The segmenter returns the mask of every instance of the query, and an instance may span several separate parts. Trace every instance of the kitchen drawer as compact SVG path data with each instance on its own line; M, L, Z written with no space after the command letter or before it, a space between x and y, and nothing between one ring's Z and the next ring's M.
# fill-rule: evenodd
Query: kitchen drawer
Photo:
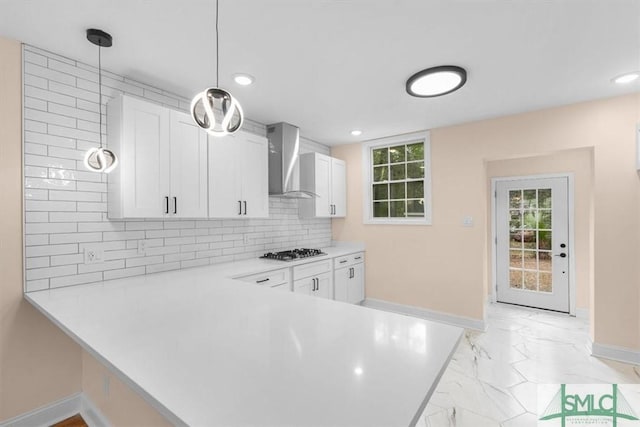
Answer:
M364 252L360 252L358 253L350 254L334 258L334 268L337 269L352 266L352 265L364 262Z
M275 286L283 284L289 284L290 278L290 272L289 268L282 268L284 269L274 270L262 273L239 277L236 278L243 281L260 284L262 285Z
M332 271L332 263L331 259L324 259L326 260L318 261L293 267L293 274L294 280L298 280L304 278L319 275L323 273Z

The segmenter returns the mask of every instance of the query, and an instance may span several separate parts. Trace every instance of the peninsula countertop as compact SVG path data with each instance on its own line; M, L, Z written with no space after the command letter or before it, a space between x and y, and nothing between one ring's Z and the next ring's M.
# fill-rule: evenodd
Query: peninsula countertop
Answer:
M26 293L25 298L141 395L171 422L177 425L204 426L394 426L415 425L462 335L462 328L305 295L282 292L228 278L243 273L268 270L257 265L254 271L245 271L256 262L240 262L233 266L209 266L63 288ZM262 264L282 269L283 263L265 260Z

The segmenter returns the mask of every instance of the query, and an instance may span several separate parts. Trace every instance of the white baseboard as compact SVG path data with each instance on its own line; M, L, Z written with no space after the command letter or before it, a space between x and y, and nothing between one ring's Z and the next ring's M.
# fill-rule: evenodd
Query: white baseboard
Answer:
M486 330L486 325L485 321L431 310L414 306L410 306L369 298L362 303L363 306L386 311L398 313L449 324L464 328L482 331Z
M592 356L603 358L636 365L640 365L640 351L623 347L601 344L593 342L589 339L589 344Z
M87 397L84 393L78 393L20 415L0 423L0 427L47 427L80 413L89 427L108 427L110 425L106 419Z
M577 318L584 319L588 320L590 316L590 313L588 308L576 308L575 315Z

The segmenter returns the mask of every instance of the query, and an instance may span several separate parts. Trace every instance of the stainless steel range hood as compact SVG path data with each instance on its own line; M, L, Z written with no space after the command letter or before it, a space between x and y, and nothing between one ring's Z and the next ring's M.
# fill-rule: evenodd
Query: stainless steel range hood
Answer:
M306 199L318 197L314 192L301 190L299 187L299 177L298 160L300 144L299 137L299 129L296 127L287 123L282 122L267 126L267 134L269 145L269 195L286 198Z

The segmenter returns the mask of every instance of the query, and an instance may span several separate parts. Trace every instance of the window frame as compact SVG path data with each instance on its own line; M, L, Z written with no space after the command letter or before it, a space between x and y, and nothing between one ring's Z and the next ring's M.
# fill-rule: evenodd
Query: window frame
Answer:
M396 225L432 225L432 200L431 167L431 156L430 131L423 131L366 141L362 143L363 199L363 224ZM416 218L407 217L403 218L395 217L388 217L382 218L373 216L373 150L379 148L397 145L414 143L421 141L424 143L424 194L425 208L424 217Z

